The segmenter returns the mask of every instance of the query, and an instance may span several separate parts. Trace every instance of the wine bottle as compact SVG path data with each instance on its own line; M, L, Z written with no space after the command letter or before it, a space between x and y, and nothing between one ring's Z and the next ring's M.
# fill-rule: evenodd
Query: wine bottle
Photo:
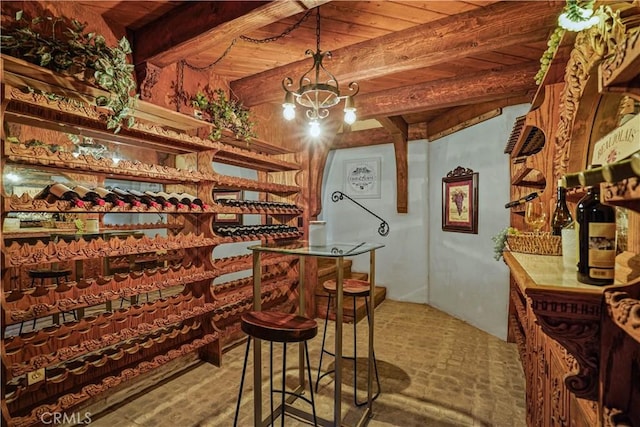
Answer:
M172 205L179 209L185 208L186 206L181 202L176 193L170 193L170 194L163 191L162 191L155 193L166 200Z
M134 195L130 192L116 187L112 187L111 191L120 197L125 203L129 203L132 206L137 207L142 204L140 197Z
M521 205L534 199L538 197L541 193L536 192L532 192L525 196L518 199L519 200L512 201L506 204L505 203L505 208L509 208Z
M615 208L600 203L600 187L597 185L592 187L588 187L586 195L578 202L576 213L576 222L578 241L578 267L577 280L583 283L602 286L612 284L614 280L615 252Z
M572 222L573 220L572 216L566 204L566 189L562 184L562 180L558 180L557 195L556 205L553 213L551 225L552 227L552 235L561 236L561 230Z
M195 206L199 206L203 209L207 209L208 205L205 203L199 198L195 196L191 195L187 193L182 193L180 195L182 202L188 205L193 209Z
M63 184L59 183L54 183L48 185L39 193L33 198L38 199L44 199L51 203L57 200L63 200L70 201L74 207L84 207L84 203L81 199L79 194L67 186Z
M96 205L103 206L105 205L105 200L101 198L97 192L93 191L88 188L81 185L76 185L73 189L80 197L83 201L92 203Z
M140 202L146 204L148 207L157 208L161 206L158 202L155 201L155 199L148 195L140 191L132 189L126 190L118 189L118 191L122 192L126 192L125 191L138 198Z
M112 205L121 207L125 205L125 203L120 196L113 192L102 187L95 187L93 190L104 200L109 203L112 203Z
M150 191L146 191L143 193L153 198L156 203L163 207L171 207L174 205L170 202L164 197L158 193L157 193Z

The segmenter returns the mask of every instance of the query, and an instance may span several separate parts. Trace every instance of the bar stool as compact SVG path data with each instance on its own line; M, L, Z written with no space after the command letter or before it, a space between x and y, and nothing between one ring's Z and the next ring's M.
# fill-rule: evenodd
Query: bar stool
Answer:
M241 328L248 336L243 368L234 421L234 427L238 425L238 418L250 346L251 338L269 341L270 345L270 387L271 425L274 421L273 392L281 393L282 417L280 425L284 426L285 408L285 395L297 396L312 405L314 425L317 425L314 397L307 341L317 335L317 321L298 315L279 312L261 311L250 311L241 315ZM310 399L294 392L286 391L285 387L286 369L286 349L287 343L295 343L304 341L304 353L305 351L310 394ZM282 390L273 390L273 342L283 343Z
M33 269L28 271L28 275L31 279L31 287L36 286L35 281L40 278L40 287L45 286L45 279L55 279L56 286L60 286L60 278L64 278L65 282L68 281L68 277L71 273L70 269ZM32 328L35 329L37 318L34 318ZM61 312L63 318L63 322L66 322L65 312ZM22 332L23 322L20 323L19 335ZM73 317L77 320L75 310L72 310ZM56 315L53 315L54 323L56 323Z
M364 298L368 324L371 325L369 315L369 307L370 285L367 281L355 279L343 279L343 295L346 297L353 297L353 311L354 315L353 326L354 330L353 335L353 340L354 352L353 356L342 356L344 359L353 360L354 372L354 402L356 406L362 406L368 403L367 401L359 402L357 396L357 376L357 323L356 298L360 297ZM337 285L335 280L331 279L323 282L323 288L328 294L328 298L327 311L325 317L325 323L323 335L322 346L315 389L316 393L318 390L319 381L325 376L336 371L334 369L321 374L322 360L325 353L335 358L335 354L325 349L326 335L332 296L336 294L336 289ZM376 393L371 398L376 399L380 393L380 384L375 353L373 350L373 360L377 389Z

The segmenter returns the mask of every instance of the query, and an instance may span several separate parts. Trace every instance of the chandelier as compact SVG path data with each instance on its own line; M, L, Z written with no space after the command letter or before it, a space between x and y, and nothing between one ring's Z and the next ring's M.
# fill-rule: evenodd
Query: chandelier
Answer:
M359 89L357 82L349 83L348 88L349 94L341 95L339 84L335 76L326 69L322 62L325 57L331 58L331 52L321 52L320 47L320 10L318 6L316 18L316 53L309 48L304 55L311 55L314 61L313 66L301 76L297 90L293 90L293 79L289 77L285 78L282 83L285 94L285 99L283 105L283 115L286 120L294 120L296 103L307 108L306 115L309 121L309 130L312 137L320 136L320 121L329 115L328 109L338 104L341 100L345 99L344 110L344 121L348 124L353 124L356 120L355 105L353 97L358 93Z

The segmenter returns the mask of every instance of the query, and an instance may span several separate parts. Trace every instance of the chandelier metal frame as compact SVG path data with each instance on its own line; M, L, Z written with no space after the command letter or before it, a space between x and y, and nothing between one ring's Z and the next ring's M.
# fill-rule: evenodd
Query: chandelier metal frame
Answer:
M306 115L311 122L312 128L314 122L328 117L330 108L345 100L345 121L350 124L355 121L355 105L353 97L359 92L358 82L350 82L348 86L348 94L341 94L339 83L336 77L326 69L323 63L323 59L333 57L330 51L323 52L320 48L320 10L317 6L316 23L316 51L307 48L305 54L313 57L313 66L300 77L297 90L293 89L294 80L290 77L283 78L282 86L285 91L285 99L283 105L285 118L292 119L295 114L295 103L307 108Z

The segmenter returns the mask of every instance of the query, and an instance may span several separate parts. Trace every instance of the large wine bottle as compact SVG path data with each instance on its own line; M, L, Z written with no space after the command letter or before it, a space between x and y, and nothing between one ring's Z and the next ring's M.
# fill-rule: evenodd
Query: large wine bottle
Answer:
M119 206L120 207L125 205L125 203L119 195L102 187L95 187L93 190L105 201L110 203L115 206Z
M578 203L576 213L576 221L578 240L578 267L577 280L583 283L602 286L612 284L614 280L615 252L615 235L616 229L614 208L600 203L599 185L587 188L587 193Z
M97 192L93 191L88 188L81 185L76 185L73 189L80 197L83 201L92 203L96 205L103 206L105 205L105 200L101 198Z
M551 222L552 230L552 235L560 236L562 228L568 226L573 220L573 219L566 203L566 189L562 184L562 180L559 180L557 190L557 199Z
M44 199L51 203L57 200L66 200L71 202L73 206L78 207L83 207L84 203L81 199L80 195L67 186L63 184L59 183L50 184L34 197L36 199Z

